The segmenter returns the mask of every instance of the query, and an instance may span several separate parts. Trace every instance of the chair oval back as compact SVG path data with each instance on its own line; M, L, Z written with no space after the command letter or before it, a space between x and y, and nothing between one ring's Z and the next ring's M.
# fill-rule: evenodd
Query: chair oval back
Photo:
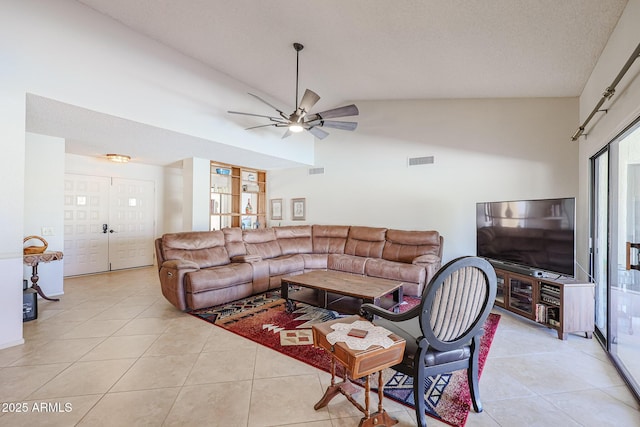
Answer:
M440 269L429 283L423 294L421 303L420 322L423 335L431 347L439 351L447 351L455 349L469 342L473 336L482 333L482 328L493 306L496 294L496 274L490 263L481 258L468 256L452 260Z

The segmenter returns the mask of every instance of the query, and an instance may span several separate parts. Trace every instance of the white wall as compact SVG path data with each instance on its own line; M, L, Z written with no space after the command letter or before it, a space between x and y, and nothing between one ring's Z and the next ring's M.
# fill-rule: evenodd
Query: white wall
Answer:
M307 202L306 223L367 225L402 229L437 230L445 237L444 256L446 260L462 255L475 254L475 202L522 199L577 196L577 146L568 139L577 120L577 98L545 99L430 100L386 102L357 102L362 117L356 132L333 131L330 137L316 144L315 167L325 167L324 175L308 175L307 167L269 172L269 198L285 198L283 221L271 221L270 225L302 223L291 219L291 198L305 197ZM408 167L407 158L434 155L434 164Z
M628 125L640 116L640 59L636 59L634 64L619 84L613 97L601 107L609 110L606 114L598 112L586 128L587 137L582 137L575 144L579 146L579 196L577 221L579 229L583 232L578 235L578 252L582 266L588 266L589 190L590 158L604 147ZM571 135L591 112L607 87L611 84L640 41L640 0L629 0L627 5L597 64L580 97L580 120L573 128Z
M210 160L193 158L183 160L183 222L182 231L208 231L210 224L210 178Z
M25 147L25 95L18 86L1 83L11 81L11 77L1 65L0 67L0 136L0 146L3 154L0 158L0 191L0 259L0 269L2 276L0 283L0 349L23 343L22 328L22 298L23 258L22 254L24 199Z
M26 159L25 172L24 205L24 236L37 235L42 237L48 242L48 251L63 251L64 243L64 191L65 145L64 139L30 133L27 133L25 155ZM47 296L59 295L63 293L63 261L40 263L38 267L39 285ZM24 266L24 279L30 279L32 272L32 267ZM51 227L53 235L43 235L42 227ZM41 245L39 241L34 241L30 244Z

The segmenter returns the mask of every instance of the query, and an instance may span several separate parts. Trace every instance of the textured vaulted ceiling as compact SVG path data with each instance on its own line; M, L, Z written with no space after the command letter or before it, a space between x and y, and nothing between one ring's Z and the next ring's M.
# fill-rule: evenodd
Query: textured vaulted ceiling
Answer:
M188 55L268 95L273 99L293 104L295 89L295 52L291 46L294 41L306 45L300 56L300 87L312 89L322 96L319 107L334 107L346 101L440 98L527 97L578 97L626 4L626 0L435 0L409 1L355 0L325 0L318 2L283 0L258 1L252 0L77 0L134 30Z

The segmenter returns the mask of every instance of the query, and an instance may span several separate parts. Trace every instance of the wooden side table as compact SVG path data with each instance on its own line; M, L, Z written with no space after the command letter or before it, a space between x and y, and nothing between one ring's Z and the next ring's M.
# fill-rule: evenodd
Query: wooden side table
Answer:
M39 278L37 269L40 262L48 262L62 260L64 254L60 251L48 251L40 254L28 254L23 256L23 262L24 264L32 267L31 286L42 298L51 301L59 301L59 298L51 298L45 295L38 283Z
M404 339L393 334L389 336L394 342L388 349L378 345L371 346L365 350L354 350L350 348L343 342L338 342L332 345L327 339L327 335L335 330L330 327L337 323L350 324L358 320L367 321L359 316L351 316L317 324L312 326L314 346L322 348L330 353L332 357L331 366L331 384L320 401L313 407L317 410L325 406L338 394L343 394L347 399L351 403L365 415L360 422L358 427L367 427L382 426L387 427L397 424L397 420L391 417L383 408L384 385L382 374L383 370L402 361L405 345ZM378 372L378 390L379 402L377 412L370 414L369 405L370 386L369 378L374 372ZM356 379L365 377L365 407L361 405L351 396L360 390L352 384L351 379ZM336 382L336 361L344 366L346 371L341 382Z

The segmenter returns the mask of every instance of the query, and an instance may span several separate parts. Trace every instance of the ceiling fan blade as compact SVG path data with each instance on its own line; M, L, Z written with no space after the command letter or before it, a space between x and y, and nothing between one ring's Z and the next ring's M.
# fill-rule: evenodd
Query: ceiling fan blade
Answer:
M307 129L310 133L311 133L316 137L320 139L324 139L325 138L330 134L325 131L319 128L314 126Z
M277 111L282 117L287 117L283 114L285 113L267 101L260 97L254 94L250 93L247 93Z
M339 129L349 131L353 131L357 128L358 122L348 122L329 120L319 120L317 124L313 125L316 126Z
M304 112L309 113L312 107L317 103L320 98L316 93L308 89L306 89L304 94L301 100L298 109L306 111Z
M279 117L275 117L264 115L249 113L233 111L228 111L228 113L232 114L236 114L250 116L267 118L274 121L278 121L280 122L283 120Z
M246 128L244 129L246 130L250 130L264 127L273 126L277 126L277 123L270 123L272 124L259 125Z
M282 139L284 139L288 137L293 133L287 128L286 132L283 134Z
M355 104L351 104L346 106L340 107L322 112L317 113L313 116L319 116L317 117L312 117L311 120L324 119L335 118L351 116L355 116L359 114L359 111Z

